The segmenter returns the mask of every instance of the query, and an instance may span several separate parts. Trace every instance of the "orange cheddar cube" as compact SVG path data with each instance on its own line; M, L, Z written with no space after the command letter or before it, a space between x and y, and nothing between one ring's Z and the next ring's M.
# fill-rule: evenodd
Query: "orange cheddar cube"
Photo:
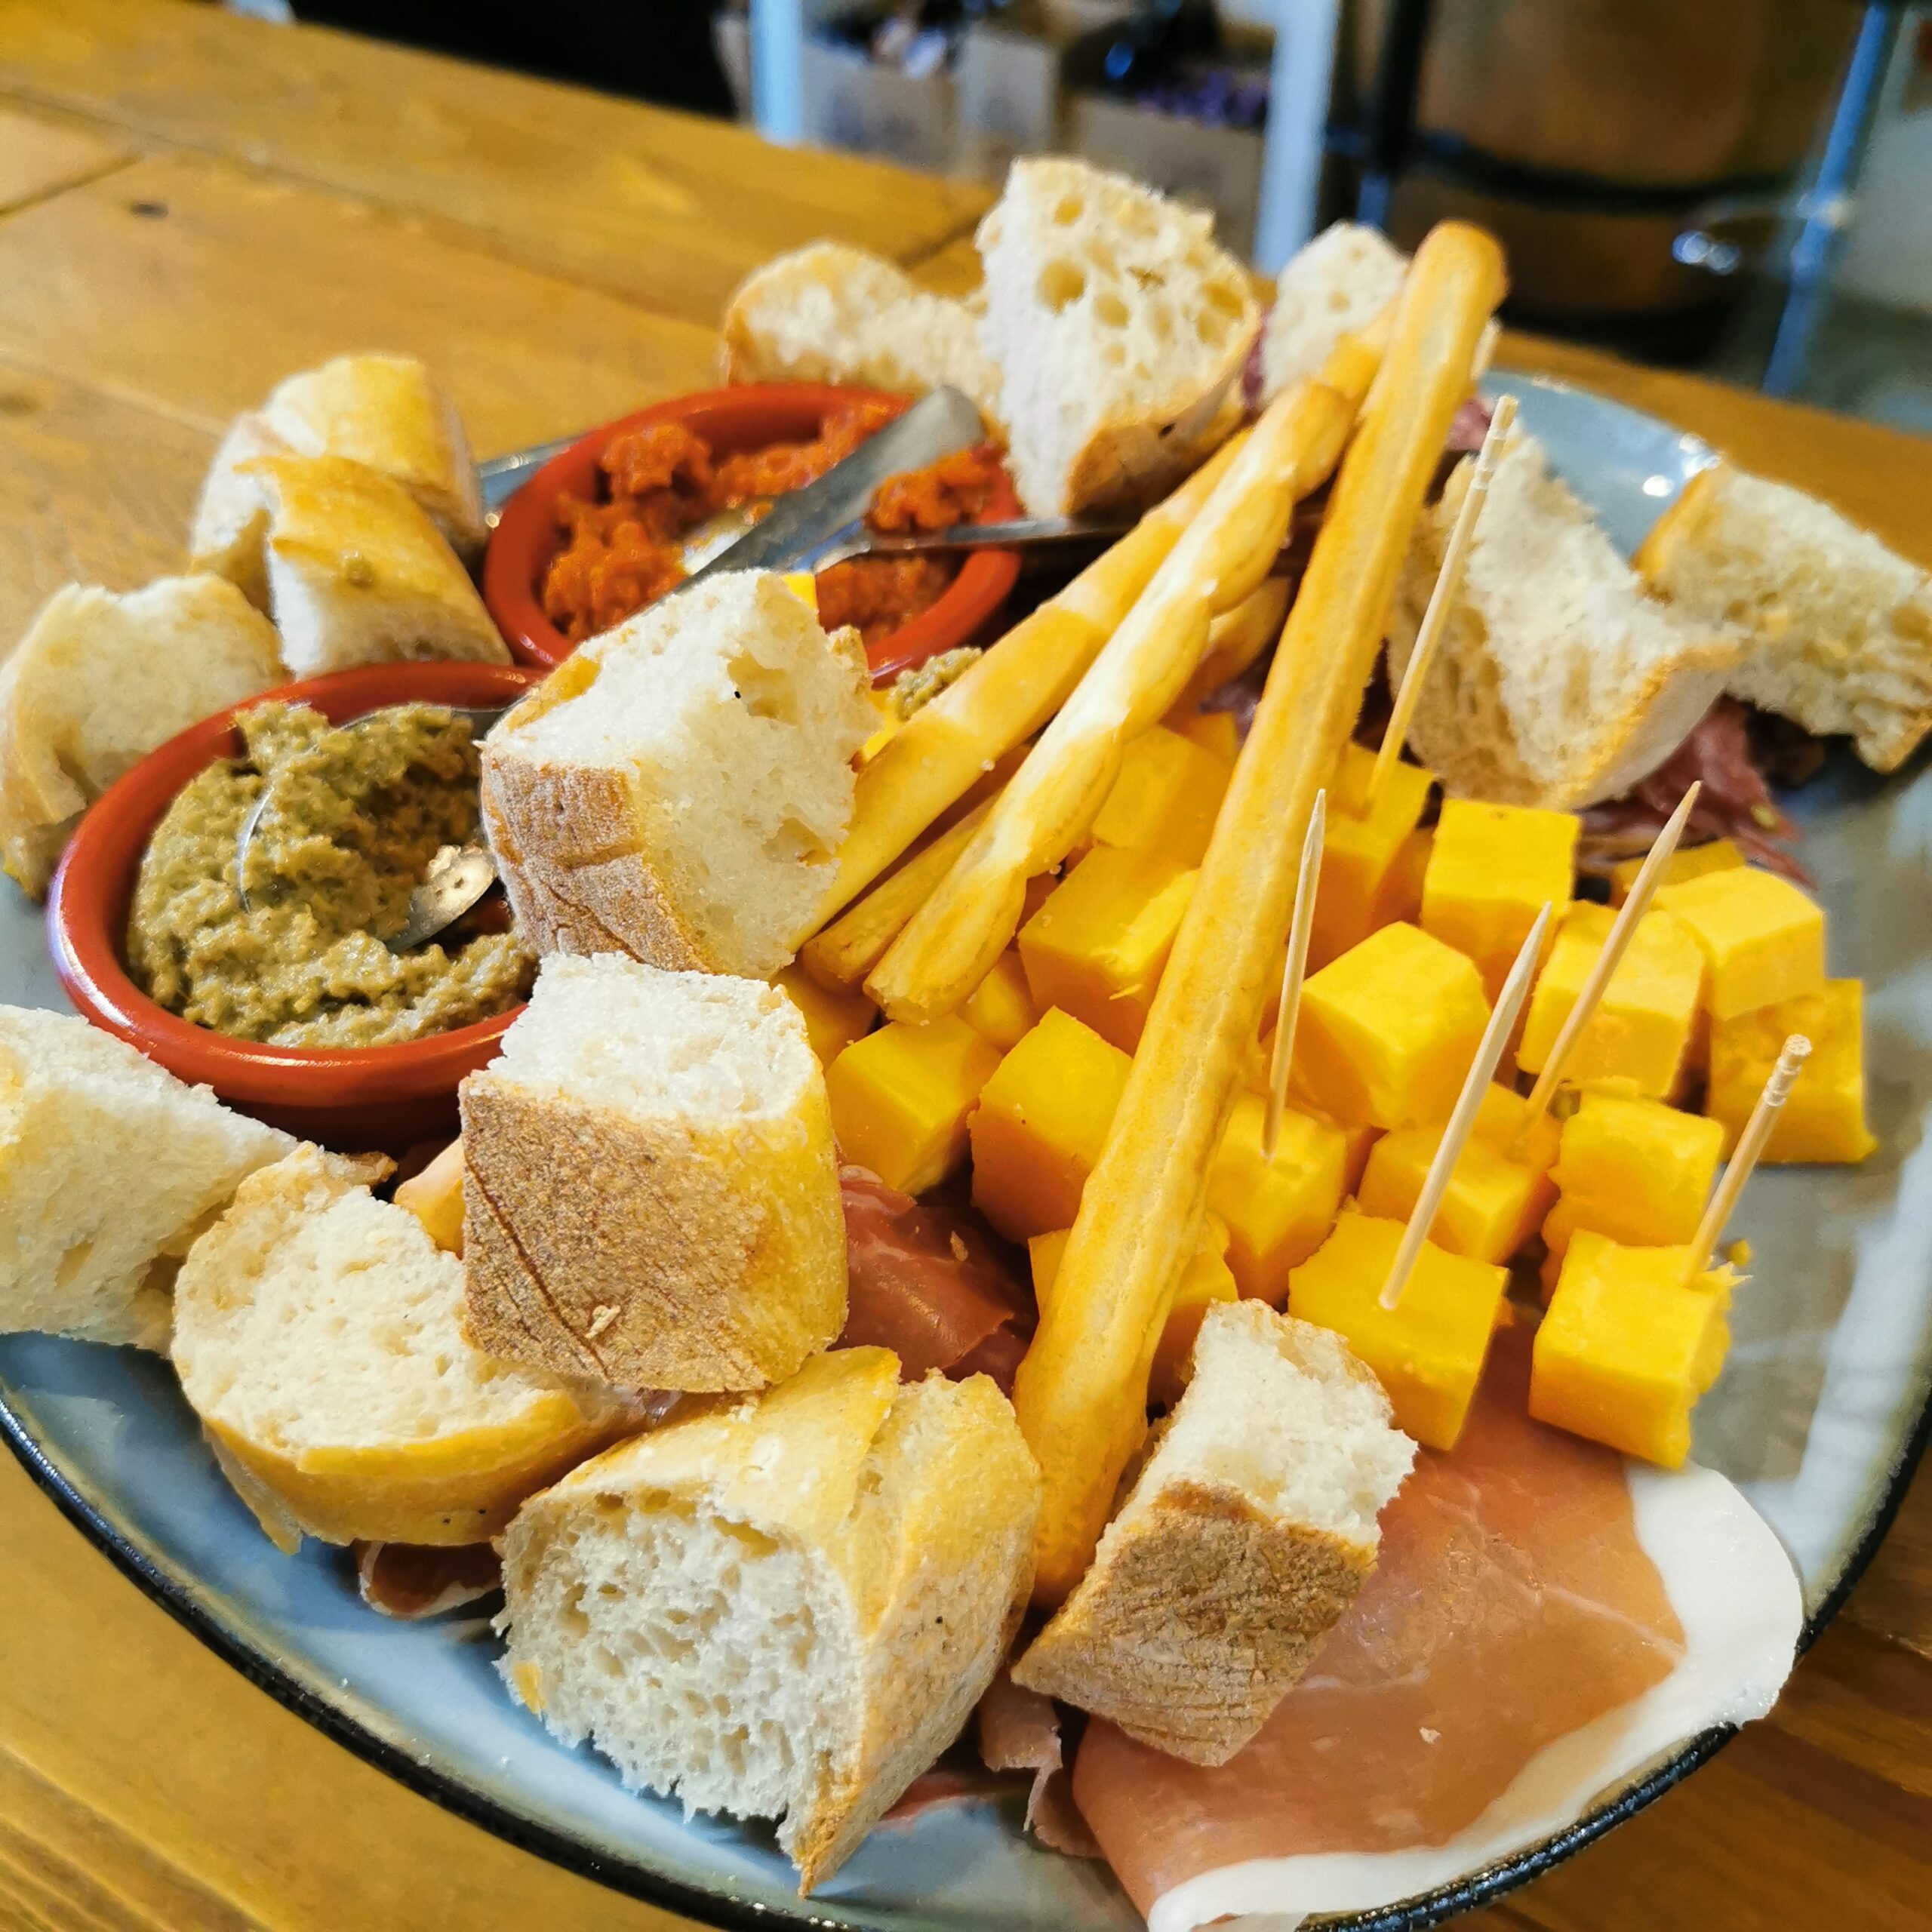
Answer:
M1084 1183L1100 1153L1131 1069L1129 1057L1069 1014L1054 1008L1008 1052L983 1087L970 1124L974 1203L1000 1232L1015 1241L1070 1226L1076 1214Z
M1586 1229L1634 1246L1665 1246L1688 1241L1694 1234L1715 1178L1723 1136L1718 1124L1649 1100L1586 1092L1574 1115L1562 1125L1559 1156L1552 1173L1560 1198L1544 1223L1543 1235L1552 1253L1562 1253L1577 1231Z
M804 1020L809 1044L822 1066L827 1066L849 1045L869 1032L878 1014L877 1006L862 992L841 993L826 989L795 962L774 975L773 983L789 996Z
M1384 1311L1379 1300L1404 1232L1402 1223L1346 1211L1321 1248L1291 1275L1288 1312L1335 1331L1377 1375L1392 1401L1398 1426L1429 1447L1452 1449L1461 1432L1501 1311L1508 1276L1503 1268L1458 1257L1426 1241L1396 1309Z
M1824 916L1821 908L1791 881L1754 866L1717 870L1658 891L1655 903L1683 920L1704 953L1707 970L1703 1002L1714 1019L1720 1020L1822 990L1825 974Z
M1641 918L1595 1010L1564 1062L1563 1076L1580 1084L1601 1076L1626 1078L1636 1093L1660 1100L1674 1091L1684 1066L1695 1032L1704 974L1703 953L1687 928L1670 912L1654 910ZM1533 1074L1542 1071L1603 948L1617 915L1607 907L1580 901L1569 908L1534 988L1517 1055L1518 1068Z
M1524 1159L1512 1158L1506 1149L1520 1115L1520 1102L1514 1121L1504 1106L1493 1107L1487 1131L1481 1117L1458 1159L1429 1237L1447 1252L1491 1263L1506 1263L1534 1235L1556 1197L1554 1185L1534 1159L1544 1139L1535 1135ZM1438 1126L1403 1130L1381 1137L1371 1152L1358 1195L1362 1213L1406 1223L1416 1204L1441 1143L1443 1128ZM1506 1089L1491 1088L1500 1102L1518 1099Z
M1293 1069L1297 1091L1346 1127L1373 1126L1385 1131L1446 1121L1484 1031L1489 1013L1479 974L1467 957L1412 925L1398 922L1380 929L1306 980L1294 1044Z
M1262 1095L1247 1092L1238 1096L1209 1173L1208 1207L1226 1225L1226 1260L1241 1294L1280 1306L1287 1292L1289 1272L1319 1247L1334 1222L1346 1191L1349 1139L1340 1128L1292 1108L1284 1109L1272 1161L1263 1155L1261 1143L1267 1103Z
M1198 867L1206 851L1221 801L1231 777L1231 765L1186 737L1157 725L1128 744L1118 776L1091 826L1091 838L1095 844L1171 858L1185 868Z
M1544 903L1566 904L1572 896L1579 822L1572 814L1451 798L1444 802L1423 881L1421 928L1476 961L1491 998L1495 998Z
M1057 872L1038 874L1029 878L1025 888L1021 919L1022 927L1034 917L1063 881L1063 875Z
M1681 1467L1690 1448L1692 1410L1718 1377L1728 1347L1729 1277L1719 1271L1691 1276L1692 1257L1686 1247L1626 1247L1598 1234L1580 1231L1570 1247L1534 1346L1528 1411L1534 1418L1667 1468Z
M1019 933L1018 946L1034 1002L1042 1011L1054 1006L1072 1015L1117 1046L1131 1053L1137 1043L1159 978L1195 882L1196 873L1170 858L1097 845L1075 868Z
M1433 829L1420 828L1409 834L1401 844L1385 879L1372 914L1376 927L1399 920L1414 923L1419 920L1423 887L1434 841Z
M1367 796L1376 754L1352 743L1346 746L1328 783L1324 851L1310 931L1310 964L1318 969L1356 945L1390 918L1408 915L1408 909L1383 915L1384 901L1403 894L1398 881L1405 859L1414 863L1411 844L1433 782L1429 772L1406 762L1395 764L1371 811Z
M1693 847L1679 848L1666 863L1660 887L1682 883L1712 872L1740 867L1746 863L1743 852L1731 840L1719 838ZM1615 863L1611 871L1611 905L1618 908L1626 902L1645 860L1641 856Z
M1185 713L1171 712L1164 721L1165 727L1186 739L1222 762L1231 771L1239 755L1242 743L1241 731L1232 712L1220 709L1210 711L1195 709Z
M1008 1051L1037 1023L1039 1016L1035 1008L1019 954L1010 947L958 1008L960 1016L1003 1054Z
M826 1070L826 1086L835 1134L844 1158L875 1173L889 1186L915 1195L937 1185L964 1155L968 1144L968 1120L983 1088L1001 1063L998 1052L956 1014L920 1026L893 1022L848 1046Z
M1856 980L1829 980L1820 992L1712 1024L1706 1113L1723 1128L1724 1152L1727 1157L1774 1066L1786 1036L1798 1032L1810 1040L1813 1049L1774 1125L1761 1158L1779 1163L1854 1163L1863 1161L1877 1146L1866 1124L1862 983Z

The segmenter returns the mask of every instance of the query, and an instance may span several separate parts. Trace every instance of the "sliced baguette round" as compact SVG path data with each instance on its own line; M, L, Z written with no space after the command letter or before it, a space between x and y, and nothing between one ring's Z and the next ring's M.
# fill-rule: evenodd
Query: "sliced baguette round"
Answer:
M1620 795L1669 757L1723 691L1743 651L1735 631L1678 613L1654 597L1549 462L1537 439L1518 428L1506 442L1471 548L1463 586L1423 683L1408 743L1452 795L1568 811ZM1474 468L1473 457L1458 465L1440 502L1421 518L1400 580L1389 637L1391 675L1401 678Z
M1247 1300L1210 1307L1193 1346L1189 1385L1100 1544L1094 1564L1013 1669L1014 1682L1111 1719L1139 1740L1195 1764L1223 1764L1246 1743L1297 1680L1374 1567L1380 1514L1412 1467L1416 1445L1393 1427L1392 1405L1376 1378L1336 1335Z
M34 897L42 896L80 814L115 780L150 751L208 715L281 681L277 632L233 584L216 575L162 578L129 594L71 584L54 593L0 670L0 855L7 872Z
M1733 694L1820 735L1849 734L1864 762L1881 772L1897 769L1932 729L1932 577L1826 504L1791 487L1750 475L1721 461L1697 474L1640 546L1635 563L1654 588L1689 618L1738 627L1748 639L1748 651L1729 680Z
M808 1892L833 1872L903 1791L958 1734L1003 1657L1029 1591L1038 1477L1007 1400L986 1377L898 1385L897 1359L887 1350L863 1347L824 1354L761 1397L706 1404L582 1466L523 1507L504 1538L503 1675L515 1692L567 1744L589 1740L616 1764L626 1785L680 1795L688 1809L779 1820L778 1835Z
M472 1543L500 1533L524 1498L636 1423L635 1406L609 1389L558 1380L494 1359L471 1346L462 1331L463 1263L436 1247L416 1217L369 1192L370 1166L303 1147L243 1181L227 1211L191 1248L177 1281L171 1355L184 1392L229 1467L252 1479L237 1485L270 1534L286 1546L289 1524L330 1543L389 1540L435 1545ZM276 1500L274 1510L259 1506L259 1486Z
M783 1380L838 1336L846 1315L846 1235L826 1083L796 1007L775 986L724 975L665 972L619 954L545 961L528 1005L504 1036L500 1057L463 1082L461 1097L468 1333L478 1345L498 1355L632 1389L709 1392L751 1389Z
M247 1175L285 1156L296 1144L288 1135L223 1107L208 1088L189 1088L128 1044L73 1015L0 1006L0 1331L38 1331L165 1351L171 1324L171 1282L195 1237L221 1212Z
M1260 309L1241 266L1213 242L1211 220L1130 180L1072 158L1041 157L1015 162L1000 199L980 224L977 238L985 271L980 341L1001 372L1002 411L1009 427L1009 463L1020 494L1033 515L1068 514L1099 502L1152 501L1194 469L1237 425L1242 410L1240 375L1257 332Z

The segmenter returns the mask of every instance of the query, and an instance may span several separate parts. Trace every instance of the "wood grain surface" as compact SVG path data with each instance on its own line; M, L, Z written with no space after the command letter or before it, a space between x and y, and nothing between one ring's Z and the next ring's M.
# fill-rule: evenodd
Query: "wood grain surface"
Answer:
M176 565L198 476L219 429L288 371L352 347L412 349L448 377L485 453L556 435L710 377L712 317L735 278L775 251L831 233L884 251L940 286L970 283L980 192L837 156L773 152L739 131L307 28L278 27L171 0L0 0L0 641L12 638L48 591L70 576L127 586ZM641 1932L680 1921L527 1855L415 1796L274 1703L125 1582L6 1457L0 1463L0 1932ZM1872 1568L1773 1715L1645 1814L1503 1905L1463 1921L1475 1932L1919 1931L1932 1895L1932 1480L1921 1476ZM1913 555L1932 562L1932 446L1883 431L1555 345L1512 338L1509 360L1550 370L1682 423L1755 467L1820 490Z

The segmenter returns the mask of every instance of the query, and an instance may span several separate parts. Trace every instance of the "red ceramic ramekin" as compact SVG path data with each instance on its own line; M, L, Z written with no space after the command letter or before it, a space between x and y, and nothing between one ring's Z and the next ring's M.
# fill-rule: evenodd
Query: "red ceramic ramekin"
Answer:
M140 860L152 832L180 789L214 760L239 755L244 747L232 721L237 713L269 699L306 702L338 723L384 706L415 701L477 708L507 705L540 680L540 673L523 668L470 663L422 662L368 666L289 685L217 713L156 749L116 782L87 813L68 846L52 885L47 912L50 953L64 987L84 1017L132 1044L185 1081L210 1085L225 1102L271 1124L335 1149L401 1150L412 1143L456 1131L457 1084L464 1075L493 1060L515 1011L426 1038L393 1045L334 1050L276 1047L232 1038L169 1014L138 989L124 964L125 934Z
M486 552L482 574L485 599L515 656L523 663L553 668L574 648L544 614L541 601L542 578L563 543L554 507L565 491L583 500L595 497L601 482L598 460L614 437L642 426L673 422L685 424L722 454L813 439L835 406L856 400L887 400L878 391L815 384L746 384L675 398L592 431L540 469L505 506ZM1014 551L989 550L970 554L945 593L932 606L878 644L870 655L876 681L970 641L1012 592L1020 564ZM988 506L988 520L1017 517L1021 506L1009 487Z

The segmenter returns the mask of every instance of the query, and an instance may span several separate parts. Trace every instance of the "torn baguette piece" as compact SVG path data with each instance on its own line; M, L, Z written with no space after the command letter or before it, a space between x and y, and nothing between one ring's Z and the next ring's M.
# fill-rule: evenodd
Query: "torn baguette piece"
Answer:
M350 1160L304 1146L243 1181L226 1213L193 1244L176 1281L172 1358L183 1387L233 1484L279 1547L291 1549L303 1534L336 1544L366 1540L451 1546L486 1540L503 1530L523 1499L638 1422L635 1405L611 1389L531 1372L483 1354L463 1335L463 1263L438 1249L415 1216L369 1192L390 1164L375 1156Z
M190 571L221 577L237 587L254 608L266 616L271 607L264 547L271 512L263 478L251 467L260 458L291 453L259 411L248 411L235 417L217 450L204 479L192 518L189 540Z
M285 1157L296 1144L288 1135L224 1108L208 1088L186 1085L128 1044L74 1015L0 1006L0 1332L34 1331L165 1351L171 1323L173 1278L195 1238L223 1211L248 1174Z
M958 388L975 403L989 427L1001 423L999 373L980 346L975 312L964 302L921 289L897 265L864 250L823 240L774 259L753 272L733 291L723 315L721 359L728 383L796 381L858 385L916 395L945 385Z
M1246 1299L1209 1308L1194 1343L1187 1387L1101 1541L1093 1566L1013 1669L1014 1682L1110 1719L1142 1743L1198 1764L1225 1764L1255 1734L1373 1571L1379 1541L1378 1517L1412 1467L1416 1445L1393 1426L1392 1407L1378 1380L1336 1335Z
M159 579L131 593L69 584L51 597L0 670L0 856L7 872L35 897L42 896L81 815L109 786L152 750L208 715L283 681L275 629L223 578L205 574Z
M1697 473L1639 548L1635 564L1654 589L1687 618L1740 628L1749 647L1727 687L1734 695L1797 722L1816 735L1849 734L1862 760L1880 772L1897 770L1932 729L1932 576L1829 506L1804 492L1718 463Z
M429 516L398 482L365 464L340 457L269 456L254 458L245 469L262 482L270 513L264 549L270 604L288 669L299 677L401 660L452 659L508 663L510 654L463 565Z
M778 575L733 572L694 585L588 641L499 724L484 743L481 790L485 830L521 926L541 953L624 952L657 966L768 977L787 964L813 922L853 810L852 757L878 726L856 632L828 638L813 612Z
M1001 373L1002 413L1009 426L1009 469L1029 513L1066 515L1100 503L1151 502L1198 465L1238 426L1241 413L1241 374L1259 325L1259 307L1242 266L1212 240L1212 219L1120 175L1073 158L1035 156L1014 162L1001 195L977 231L986 275L980 342Z
M1734 632L1676 612L1652 596L1570 488L1551 470L1543 446L1519 428L1506 441L1470 550L1464 583L1425 679L1407 742L1451 795L1567 811L1619 796L1660 765L1687 736L1736 671L1743 648ZM1391 679L1401 680L1473 470L1473 457L1458 465L1440 502L1423 515L1403 570L1389 636Z
M706 1404L582 1466L524 1506L503 1539L505 1680L565 1744L589 1741L615 1763L626 1786L681 1796L687 1810L778 1820L777 1836L808 1893L837 1869L870 1827L961 1730L1016 1631L1029 1589L1038 1479L1008 1402L987 1377L899 1385L895 1356L868 1346L823 1354L761 1397Z
M1375 229L1343 220L1332 224L1302 247L1281 269L1261 336L1262 399L1268 401L1296 381L1318 379L1329 356L1345 335L1359 333L1395 301L1410 260Z
M846 1316L846 1235L826 1083L798 1010L780 990L762 982L693 972L669 972L611 954L546 959L527 1007L504 1035L500 1057L461 1084L467 1331L476 1344L502 1357L638 1390L746 1391L781 1380L838 1336Z

